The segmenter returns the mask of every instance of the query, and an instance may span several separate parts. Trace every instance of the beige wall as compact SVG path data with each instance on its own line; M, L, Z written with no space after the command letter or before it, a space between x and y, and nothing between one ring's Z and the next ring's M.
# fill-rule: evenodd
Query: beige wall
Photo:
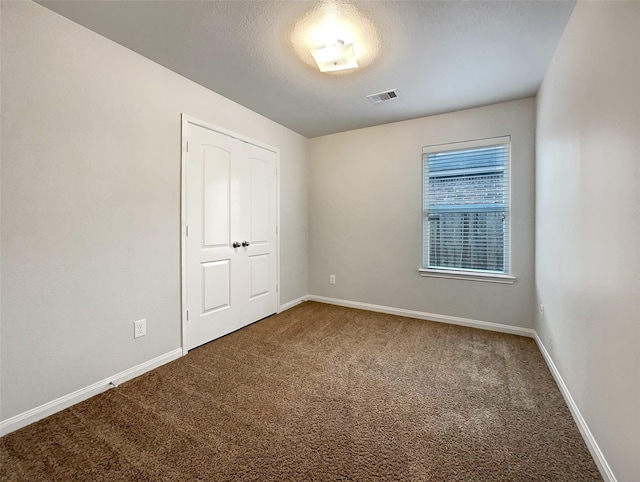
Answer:
M637 481L640 473L640 98L640 2L578 2L546 75L538 98L537 147L536 273L538 298L546 310L535 326L596 440L619 481Z
M2 233L1 416L3 420L180 347L180 116L183 112L281 149L281 303L308 294L307 251L307 182L308 140L32 2L2 2ZM132 321L147 318L147 337L133 340Z
M310 248L310 293L315 295L524 327L532 327L534 319L534 160L535 102L533 98L320 137L311 140ZM417 270L421 262L421 150L424 146L499 136L512 135L512 267L518 280L513 286L483 282L420 277ZM336 286L329 285L329 274L337 275Z

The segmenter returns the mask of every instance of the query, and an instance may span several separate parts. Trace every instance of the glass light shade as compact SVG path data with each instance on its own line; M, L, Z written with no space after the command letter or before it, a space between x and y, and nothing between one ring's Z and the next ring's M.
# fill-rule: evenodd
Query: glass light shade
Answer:
M353 43L346 44L338 39L334 44L328 44L325 48L311 50L311 53L321 72L327 72L351 69L359 67L355 55Z

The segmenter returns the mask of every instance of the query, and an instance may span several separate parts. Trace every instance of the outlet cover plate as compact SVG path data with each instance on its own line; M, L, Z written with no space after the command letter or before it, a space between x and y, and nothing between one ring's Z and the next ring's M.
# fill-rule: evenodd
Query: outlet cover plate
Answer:
M146 319L142 319L134 322L134 338L138 338L146 335Z

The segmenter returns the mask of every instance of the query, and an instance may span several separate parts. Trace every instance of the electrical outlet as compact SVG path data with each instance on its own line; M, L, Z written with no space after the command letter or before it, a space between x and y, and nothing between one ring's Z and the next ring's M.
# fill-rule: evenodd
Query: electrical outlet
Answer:
M329 278L329 282L331 285L335 285L336 283L336 276L332 274L331 274Z
M545 320L544 305L542 304L541 303L539 308L540 312L540 320L543 321Z
M138 338L146 335L146 319L142 319L134 322L134 338Z

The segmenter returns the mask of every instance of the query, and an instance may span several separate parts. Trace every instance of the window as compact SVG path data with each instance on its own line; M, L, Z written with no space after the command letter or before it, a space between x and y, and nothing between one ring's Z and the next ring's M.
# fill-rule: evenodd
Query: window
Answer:
M423 261L420 273L425 276L448 277L511 283L515 280L510 276L509 255L510 199L510 137L491 139L423 148Z

